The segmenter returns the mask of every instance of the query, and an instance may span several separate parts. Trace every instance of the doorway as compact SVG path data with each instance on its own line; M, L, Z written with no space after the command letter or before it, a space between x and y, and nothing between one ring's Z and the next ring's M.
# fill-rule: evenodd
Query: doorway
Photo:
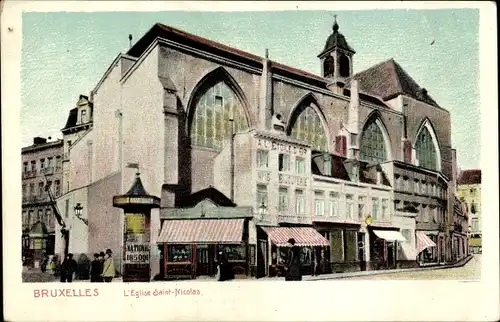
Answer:
M215 265L214 261L215 257L215 245L197 245L196 254L197 265L196 266L196 275L199 276L206 275L211 276L215 275Z
M365 254L366 249L364 244L365 238L365 233L363 232L358 232L357 236L358 244L358 260L360 264L360 269L361 271L365 271L366 269L366 252Z
M257 245L257 276L258 278L266 276L267 274L268 265L267 260L268 247L267 242L266 240L258 240Z

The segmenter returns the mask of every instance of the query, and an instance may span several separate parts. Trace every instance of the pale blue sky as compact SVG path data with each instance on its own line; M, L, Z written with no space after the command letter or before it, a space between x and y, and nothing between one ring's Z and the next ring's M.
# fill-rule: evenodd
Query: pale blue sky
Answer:
M331 30L334 12L312 11L285 11L280 12L172 12L30 13L23 13L23 43L21 69L22 93L21 126L23 146L31 144L32 137L39 135L62 137L60 130L64 125L69 111L74 105L80 94L88 95L117 54L127 50L129 32L137 40L157 21L262 56L268 47L271 59L318 74L321 68L316 56L320 53ZM354 59L354 72L358 72L382 61L392 57L443 107L449 110L452 116L452 142L456 149L459 166L463 168L478 168L480 160L479 57L479 9L458 9L454 10L399 10L337 11L340 29L356 52Z

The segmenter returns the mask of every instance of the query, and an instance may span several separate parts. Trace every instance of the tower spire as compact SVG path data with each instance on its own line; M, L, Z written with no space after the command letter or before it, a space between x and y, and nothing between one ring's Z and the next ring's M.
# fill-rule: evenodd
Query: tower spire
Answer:
M337 33L339 29L339 26L337 22L337 16L336 14L332 16L334 16L334 23L332 28L335 34L336 33Z

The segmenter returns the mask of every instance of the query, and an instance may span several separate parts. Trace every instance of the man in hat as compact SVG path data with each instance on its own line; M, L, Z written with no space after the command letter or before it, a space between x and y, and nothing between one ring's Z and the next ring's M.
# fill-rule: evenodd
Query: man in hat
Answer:
M104 280L104 282L111 282L112 280L115 276L115 268L114 261L112 257L112 252L109 248L106 251L106 256L104 261L103 268L102 276Z

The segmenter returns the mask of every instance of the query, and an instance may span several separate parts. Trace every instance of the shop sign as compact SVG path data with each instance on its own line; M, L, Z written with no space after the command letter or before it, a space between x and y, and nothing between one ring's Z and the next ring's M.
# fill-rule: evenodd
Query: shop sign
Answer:
M150 249L149 244L143 244L127 243L125 251L125 264L149 264Z
M282 174L279 174L279 182L280 184L284 184L293 185L302 186L306 187L308 182L307 178L298 176Z
M257 177L259 182L268 182L270 181L271 173L268 171L258 171L257 173Z
M259 138L258 140L257 138L257 147L260 148L270 150L276 150L283 153L286 153L303 156L307 153L307 149L303 147L294 146L290 144L273 140L267 140Z

